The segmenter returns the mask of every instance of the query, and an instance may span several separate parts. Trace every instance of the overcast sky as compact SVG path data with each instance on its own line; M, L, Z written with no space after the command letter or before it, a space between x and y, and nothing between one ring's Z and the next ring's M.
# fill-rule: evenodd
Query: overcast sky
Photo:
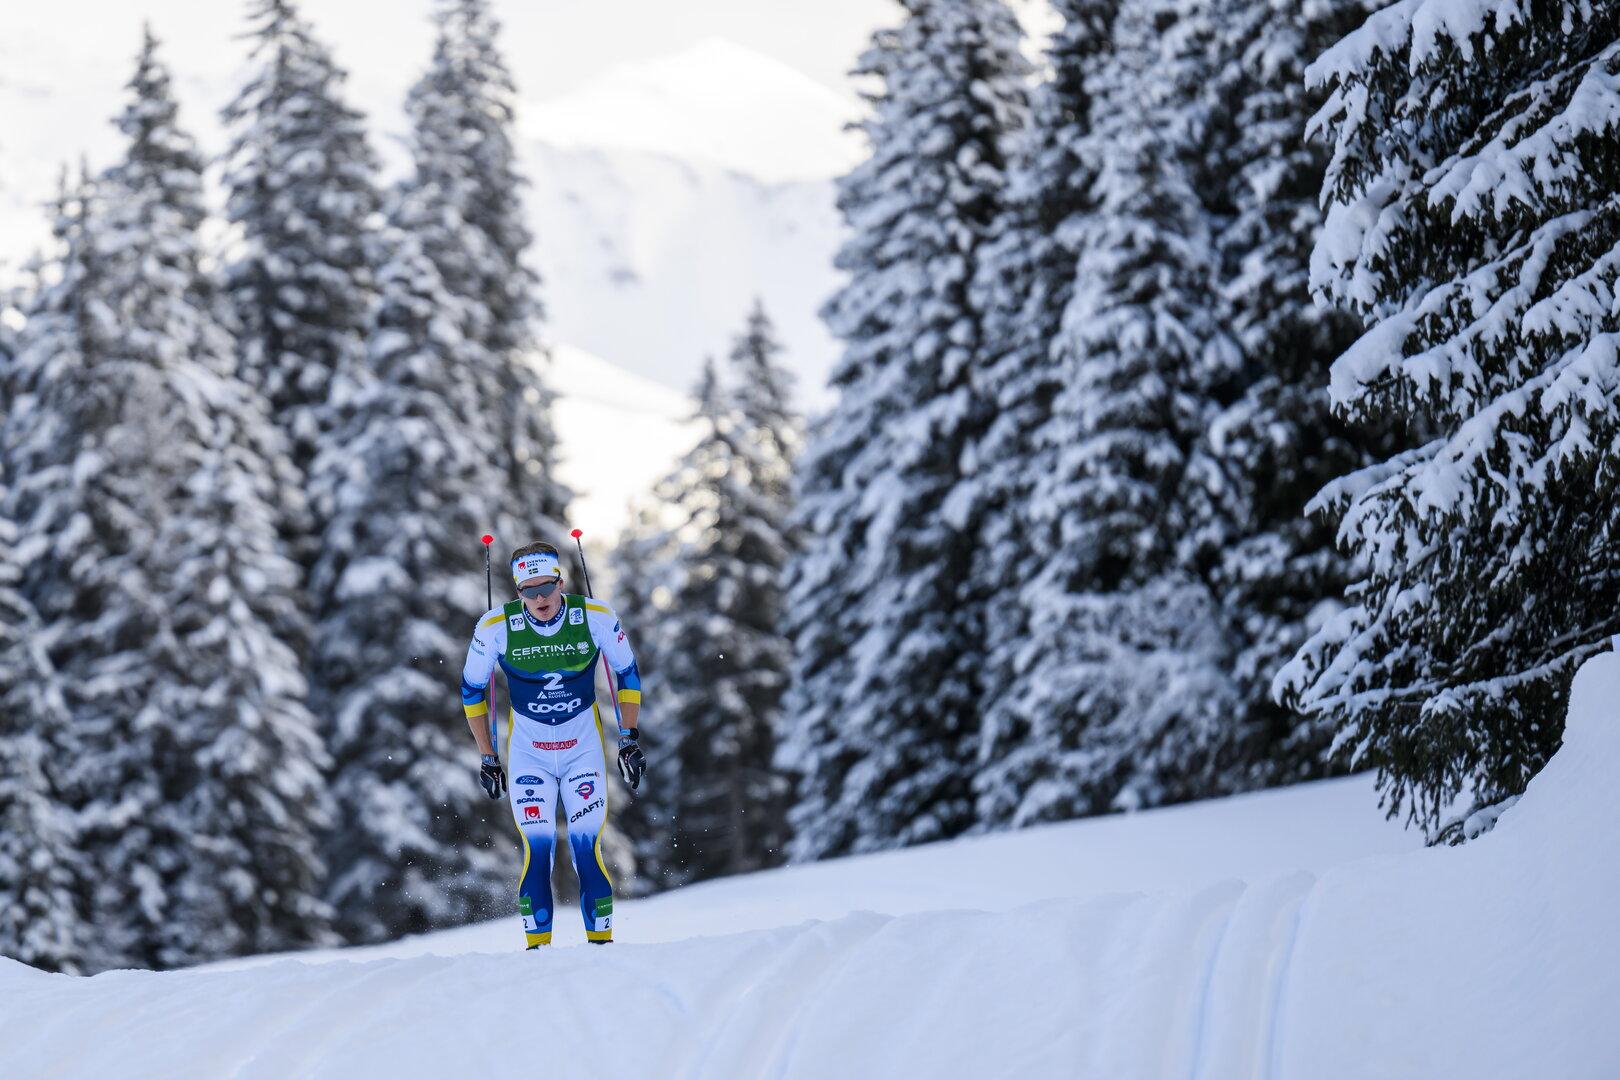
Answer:
M93 168L105 165L120 145L110 120L122 106L143 20L151 22L181 91L183 124L212 152L220 150L219 114L245 68L246 0L0 0L0 270L44 239L41 205L50 197L63 164L85 157ZM852 94L845 74L877 26L897 24L903 12L896 0L493 0L505 28L503 44L525 100L534 103L566 93L610 67L682 51L705 38L722 37L781 60L839 93ZM403 95L430 58L432 0L303 0L302 8L350 76L350 101L368 110L379 141L403 127ZM1046 0L1014 0L1027 24L1039 31L1053 19Z
M725 36L780 58L827 85L842 88L844 72L875 26L898 20L899 6L891 0L494 0L506 30L505 42L528 97L549 97L614 63L673 52L709 36ZM176 67L209 78L240 63L241 49L230 40L243 27L247 3L234 0L62 0L58 3L5 0L0 5L0 40L9 41L6 78L51 85L54 72L80 74L84 61L101 61L109 42L124 40L133 53L141 21L148 18L170 47ZM303 9L345 64L363 78L385 77L392 66L402 82L426 60L432 0L304 0ZM121 70L107 73L115 81L124 77Z

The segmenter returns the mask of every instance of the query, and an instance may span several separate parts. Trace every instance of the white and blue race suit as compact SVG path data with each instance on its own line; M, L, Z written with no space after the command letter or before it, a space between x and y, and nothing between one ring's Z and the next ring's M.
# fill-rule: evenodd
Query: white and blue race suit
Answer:
M601 856L600 839L607 818L606 749L596 696L595 670L603 656L616 674L619 701L640 703L640 682L634 654L616 614L606 605L588 597L568 595L551 622L539 623L518 600L481 616L468 649L462 679L463 705L469 719L488 714L488 686L497 662L505 673L511 698L506 755L512 813L523 842L523 865L517 894L528 946L550 944L553 918L551 871L555 845L554 816L559 805L567 820L567 831L580 886L580 905L588 940L607 941L612 937L612 883Z

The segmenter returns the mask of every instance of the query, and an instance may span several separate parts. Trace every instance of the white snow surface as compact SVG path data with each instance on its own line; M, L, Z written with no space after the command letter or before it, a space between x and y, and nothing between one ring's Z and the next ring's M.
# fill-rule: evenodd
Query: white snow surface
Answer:
M435 1076L526 1069L583 1072L599 1077L883 1077L1284 1078L1605 1078L1620 1074L1620 1029L1609 1021L1620 985L1620 932L1611 915L1620 869L1612 841L1620 813L1611 782L1620 762L1620 656L1601 655L1577 676L1565 745L1491 834L1461 849L1428 849L1378 815L1367 777L750 875L621 905L612 948L567 947L581 936L560 913L562 947L519 953L514 919L367 949L250 960L181 972L54 976L0 960L0 1070L11 1076Z

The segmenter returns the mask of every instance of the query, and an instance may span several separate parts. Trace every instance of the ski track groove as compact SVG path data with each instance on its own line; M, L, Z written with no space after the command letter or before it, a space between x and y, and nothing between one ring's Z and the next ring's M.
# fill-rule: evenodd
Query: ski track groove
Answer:
M1292 979L1297 951L1307 913L1319 893L1320 877L1313 875L1309 888L1302 894L1292 920L1292 926L1283 950L1281 966L1273 986L1273 998L1269 1012L1269 1028L1266 1041L1265 1074L1270 1080L1282 1080L1283 1027L1288 993Z
M701 1080L701 1073L695 1072L696 1065L688 1063L701 1058L704 1047L702 1036L707 1029L706 1022L714 1017L723 1017L734 1009L754 980L744 976L757 970L762 963L751 950L745 953L716 976L711 985L731 985L737 988L721 999L717 994L706 995L706 1005L699 1007L661 982L663 991L677 1002L678 1015L691 1021L682 1028L685 1034L676 1038L670 1047L668 1075L688 1077L692 1080ZM758 948L767 948L777 943L774 936Z
M690 1080L709 1080L720 1077L761 1077L767 1074L755 1059L774 1048L758 1049L764 1037L753 1033L764 1027L777 1029L772 1044L781 1044L792 1030L780 1021L773 1023L769 1002L780 988L793 997L806 998L804 992L794 989L808 980L824 981L827 970L845 959L852 949L873 936L891 921L890 917L861 912L836 921L811 924L801 928L786 945L785 954L775 952L763 961L748 961L755 974L721 1005L707 1009L705 1018L714 1022L698 1026L706 1040L689 1049L690 1059L677 1072ZM808 1002L789 1012L787 1025L808 1006ZM743 1065L754 1060L752 1068Z
M785 1012L786 1017L779 1026L771 1055L764 1064L772 1066L768 1071L763 1066L756 1075L770 1076L777 1080L786 1080L803 1028L797 1021L814 1003L814 995L801 994L798 1004ZM815 977L814 986L818 989L836 980L854 963L858 955L858 949L845 947ZM872 928L870 932L861 935L856 944L863 945L887 926L887 922Z
M262 1076L270 1080L286 1076L317 1076L330 1048L355 1034L354 1018L337 1009L323 1014L322 1008L327 1002L352 998L367 987L380 983L386 987L385 992L367 994L367 1009L375 1015L381 1005L409 997L423 980L439 972L444 964L434 965L431 971L415 973L409 980L400 978L400 963L388 961L376 964L374 971L355 971L353 978L337 980L329 992L280 1011L275 1023L261 1026L262 1037L240 1049L245 1063L231 1070L231 1075L242 1080ZM274 1046L285 1046L288 1032L296 1032L299 1051L296 1068L289 1071L279 1064L271 1073L255 1066L261 1059L260 1053Z
M1234 923L1246 899L1254 895L1254 890L1245 884L1234 896L1226 911L1219 931L1209 949L1199 1000L1193 1041L1189 1054L1189 1080L1200 1080L1206 1073L1205 1050L1208 1039L1211 1005L1217 968Z

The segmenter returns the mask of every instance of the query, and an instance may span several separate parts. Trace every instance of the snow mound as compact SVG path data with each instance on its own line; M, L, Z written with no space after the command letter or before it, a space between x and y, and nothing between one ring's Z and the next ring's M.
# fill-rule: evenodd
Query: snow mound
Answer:
M1192 874L1185 887L1041 899L1054 881L1077 887L1084 872L1064 862L1078 836L1136 821L1175 822L1184 848L1205 838L1199 822L1237 806L1270 808L1273 829L1334 845L1327 820L1293 814L1305 796L1350 789L1364 779L1142 815L750 876L738 886L785 907L842 874L847 906L888 896L857 891L891 860L912 860L914 905L993 894L995 910L866 912L711 937L532 953L433 955L309 963L289 958L248 967L167 973L115 972L80 980L0 962L0 1059L9 1075L231 1076L430 1076L568 1062L601 1077L842 1076L1188 1078L1592 1078L1620 1076L1620 1030L1609 1019L1620 987L1620 931L1610 913L1620 885L1613 778L1620 765L1620 656L1592 659L1576 679L1565 746L1489 836L1459 849L1418 850L1296 870L1250 859L1248 881ZM682 892L723 909L728 882ZM953 859L956 886L929 898L940 867ZM628 906L620 929L628 931L662 899ZM1002 843L1026 845L1012 864L995 859Z
M704 161L771 183L830 178L853 167L861 159L861 139L844 128L861 113L857 102L826 87L789 65L722 38L708 38L679 53L650 61L616 65L574 92L528 107L522 123L526 136L562 148L614 148L652 152L678 159Z

